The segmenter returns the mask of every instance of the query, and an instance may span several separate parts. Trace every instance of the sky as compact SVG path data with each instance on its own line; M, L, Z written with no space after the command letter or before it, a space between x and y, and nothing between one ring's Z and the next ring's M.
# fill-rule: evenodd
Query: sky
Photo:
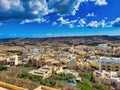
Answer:
M28 38L26 37L33 38L55 37L64 36L79 36L98 35L120 35L120 0L0 0L0 38L14 38L18 37L23 38Z

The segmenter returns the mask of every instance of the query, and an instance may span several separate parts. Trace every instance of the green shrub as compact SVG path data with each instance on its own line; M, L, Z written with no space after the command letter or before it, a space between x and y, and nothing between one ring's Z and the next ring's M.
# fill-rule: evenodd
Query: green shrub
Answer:
M93 84L93 87L97 90L105 90L103 85L102 84L98 84L97 83Z
M4 65L0 64L0 71L8 70L6 69L8 68Z
M26 72L21 73L23 74L18 75L19 78L22 78L27 79L31 81L39 83L39 84L46 85L51 87L55 86L56 82L55 80L51 79L44 79L44 80L39 76L35 76L30 74Z
M81 72L79 74L80 77L85 78L89 80L93 77L92 76L90 73L85 74L87 73Z

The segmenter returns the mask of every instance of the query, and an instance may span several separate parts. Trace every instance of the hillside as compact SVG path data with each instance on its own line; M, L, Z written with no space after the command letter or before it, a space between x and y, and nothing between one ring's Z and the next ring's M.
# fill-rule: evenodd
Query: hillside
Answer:
M59 37L43 38L12 38L4 39L0 39L0 44L5 45L19 45L17 46L26 45L36 45L49 44L64 45L68 44L66 45L96 45L100 43L111 43L115 44L120 43L120 36L78 36L74 37Z

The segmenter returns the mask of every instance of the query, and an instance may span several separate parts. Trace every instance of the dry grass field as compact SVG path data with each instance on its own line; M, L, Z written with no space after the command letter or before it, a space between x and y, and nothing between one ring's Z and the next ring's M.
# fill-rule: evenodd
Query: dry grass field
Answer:
M18 78L17 77L18 75L24 72L25 72L35 69L31 67L24 67L20 66L18 67L9 67L8 70L4 71L0 71L0 81L1 81L14 85L21 87L28 88L30 90L32 90L40 85L40 84L33 82L29 81L31 80L26 80Z

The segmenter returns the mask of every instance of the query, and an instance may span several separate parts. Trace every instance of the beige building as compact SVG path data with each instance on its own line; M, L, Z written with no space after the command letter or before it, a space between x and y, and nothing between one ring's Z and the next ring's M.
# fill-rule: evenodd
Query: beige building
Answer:
M76 77L78 77L78 75L79 73L73 70L69 70L66 66L61 67L59 70L58 69L56 73L59 74L60 73L71 74Z
M12 55L14 56L10 56L7 61L10 66L15 66L19 64L18 57L17 55Z
M102 70L104 71L100 72L96 70L93 72L93 80L94 78L95 82L97 82L101 83L105 85L112 86L116 89L114 90L120 90L120 72L115 72L113 71L109 72Z
M28 73L39 76L43 78L43 79L48 78L51 76L52 76L53 68L50 66L45 65L44 67L43 65L43 67L36 70L33 70Z
M90 62L90 66L93 67L99 68L100 70L113 71L119 71L120 69L120 58L108 57L100 57L100 59L96 60L91 60Z

